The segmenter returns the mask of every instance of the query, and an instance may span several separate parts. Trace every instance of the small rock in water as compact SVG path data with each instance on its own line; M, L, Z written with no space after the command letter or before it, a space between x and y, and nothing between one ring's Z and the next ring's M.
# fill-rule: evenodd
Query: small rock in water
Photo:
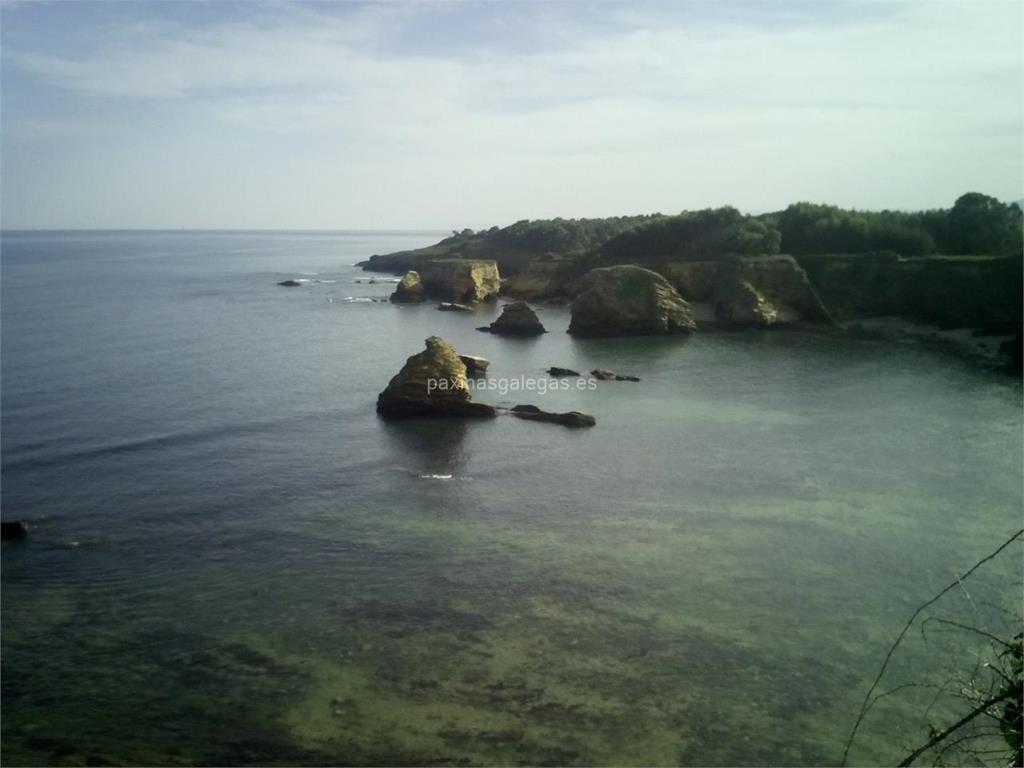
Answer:
M479 377L485 375L490 362L487 358L471 355L464 355L460 354L459 357L466 367L468 377Z
M0 524L0 539L7 541L24 539L27 535L28 529L25 523L20 521L5 521Z
M591 371L591 375L600 380L626 381L635 382L639 382L640 381L639 377L628 375L619 374L605 369L595 369Z
M500 316L488 326L477 329L500 335L513 336L537 336L547 332L533 310L524 301L517 301L512 303L505 305Z
M551 366L547 371L550 376L555 377L579 377L580 373L571 369L554 366Z
M300 287L303 285L300 281L292 279L288 279L277 283L278 286L287 287Z
M522 419L554 423L570 427L589 427L596 425L596 420L593 416L576 411L562 413L548 412L532 405L517 405L510 410L512 415Z
M437 309L441 311L464 312L471 312L472 308L463 304L455 302L443 302L438 305Z

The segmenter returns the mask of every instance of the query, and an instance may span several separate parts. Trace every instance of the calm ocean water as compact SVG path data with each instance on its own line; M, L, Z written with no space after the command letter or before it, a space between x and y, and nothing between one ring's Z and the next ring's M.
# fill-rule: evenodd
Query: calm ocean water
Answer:
M921 347L797 332L710 334L684 339L572 340L565 308L540 308L547 336L511 341L474 331L498 313L492 306L472 316L372 302L393 287L349 265L370 255L429 244L437 233L7 233L2 238L2 515L33 523L30 539L2 551L2 758L6 764L138 763L835 764L863 694L893 636L913 609L1008 536L1021 517L1022 410L1020 382ZM436 332L464 352L489 357L493 377L540 376L548 366L605 367L641 376L641 383L603 383L596 391L477 395L485 401L592 412L598 427L579 431L515 420L384 424L374 413L374 398L403 362ZM1021 564L1015 550L936 608L936 614L1002 631L1020 602ZM928 695L910 691L873 709L852 752L854 763L891 763L924 738ZM964 638L915 634L894 661L890 685L944 676L973 652ZM309 277L303 289L278 288L277 280Z

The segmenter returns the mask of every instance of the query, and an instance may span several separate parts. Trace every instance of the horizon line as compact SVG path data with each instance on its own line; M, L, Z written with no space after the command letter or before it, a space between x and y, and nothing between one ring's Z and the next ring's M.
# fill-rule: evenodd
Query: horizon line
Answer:
M159 227L0 227L0 234L17 233L51 233L55 232L94 233L151 232L180 233L238 233L242 232L263 233L360 233L364 234L383 233L407 233L414 234L427 233L431 234L446 233L452 230L441 228L334 228L330 229L314 228L242 228L236 227L214 228L203 228L181 227L173 228Z

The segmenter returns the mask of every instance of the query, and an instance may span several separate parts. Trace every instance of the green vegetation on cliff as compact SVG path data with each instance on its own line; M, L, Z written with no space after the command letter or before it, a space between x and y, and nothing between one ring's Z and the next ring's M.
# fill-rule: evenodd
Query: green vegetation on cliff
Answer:
M457 244L463 238L481 238L503 247L538 252L551 252L561 254L580 254L593 250L620 233L649 222L664 218L659 214L634 216L624 216L594 219L580 219L522 220L503 228L493 227L475 234L470 230L464 230L441 242Z
M766 222L778 228L783 251L797 256L834 253L845 254L888 252L906 256L919 256L943 253L970 255L1020 255L1022 248L1022 211L1016 203L1004 204L994 198L977 193L968 193L958 198L952 208L909 213L893 211L870 212L846 210L833 206L802 202L791 205L781 212L760 217Z
M426 248L383 255L375 255L360 265L365 268L378 271L401 272L411 269L420 270L425 262L441 259L491 259L496 261L503 276L515 275L527 270L533 260L543 258L567 257L574 260L579 259L598 248L611 237L644 223L663 217L659 214L648 215L613 217L598 219L580 219L522 220L503 228L495 227L479 231L464 229Z
M565 260L586 267L631 263L652 266L668 261L705 261L737 256L753 256L783 253L799 256L885 253L911 257L939 254L1021 256L1023 216L1017 203L1005 204L989 196L973 192L960 196L951 208L916 212L883 211L873 212L842 209L835 206L800 202L777 212L748 216L731 207L682 212L674 215L657 214L590 219L522 220L506 227L477 231L465 229L427 248L373 257L362 265L370 269L399 272L419 268L426 261L450 258L496 260L503 275L510 276L525 272L534 260Z
M684 212L675 216L659 217L622 233L608 240L601 249L600 260L605 262L649 264L672 260L701 261L714 259L724 255L754 255L779 253L780 237L778 230L769 223L743 214L733 207Z
M921 256L942 253L970 255L1020 255L1022 250L1022 211L1017 204L1004 204L994 198L977 193L962 195L951 208L918 212L881 211L866 212L804 202L792 204L782 211L750 217L731 207L685 212L675 216L658 216L608 240L600 249L602 262L655 263L666 260L701 261L733 256L785 253L794 255L890 253L906 256Z

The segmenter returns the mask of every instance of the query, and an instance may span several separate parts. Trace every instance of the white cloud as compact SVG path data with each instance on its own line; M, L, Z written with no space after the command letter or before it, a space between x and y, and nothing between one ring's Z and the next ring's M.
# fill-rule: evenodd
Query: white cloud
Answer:
M137 126L139 147L156 140L199 176L205 173L197 159L232 142L231 155L249 145L249 161L274 170L286 192L343 201L369 225L487 224L532 215L580 215L730 202L763 209L808 197L872 207L946 204L968 187L1021 197L1021 32L1013 5L944 3L898 7L833 23L824 18L757 26L727 15L664 15L654 6L608 9L629 19L618 26L578 26L571 13L545 17L545 45L522 51L500 39L446 49L443 40L410 53L393 44L396 28L414 32L434 6L378 4L335 15L288 5L284 16L188 28L157 23L131 27L79 57L19 50L6 52L9 62L46 84L123 111ZM317 203L308 221L273 221L274 226L337 226L362 224ZM188 137L160 135L146 111L187 113ZM6 116L5 139L25 139L24 126ZM230 188L216 182L206 186L208 195L230 195ZM240 208L229 225L255 225ZM424 218L391 218L394 207ZM52 125L41 142L59 132Z

